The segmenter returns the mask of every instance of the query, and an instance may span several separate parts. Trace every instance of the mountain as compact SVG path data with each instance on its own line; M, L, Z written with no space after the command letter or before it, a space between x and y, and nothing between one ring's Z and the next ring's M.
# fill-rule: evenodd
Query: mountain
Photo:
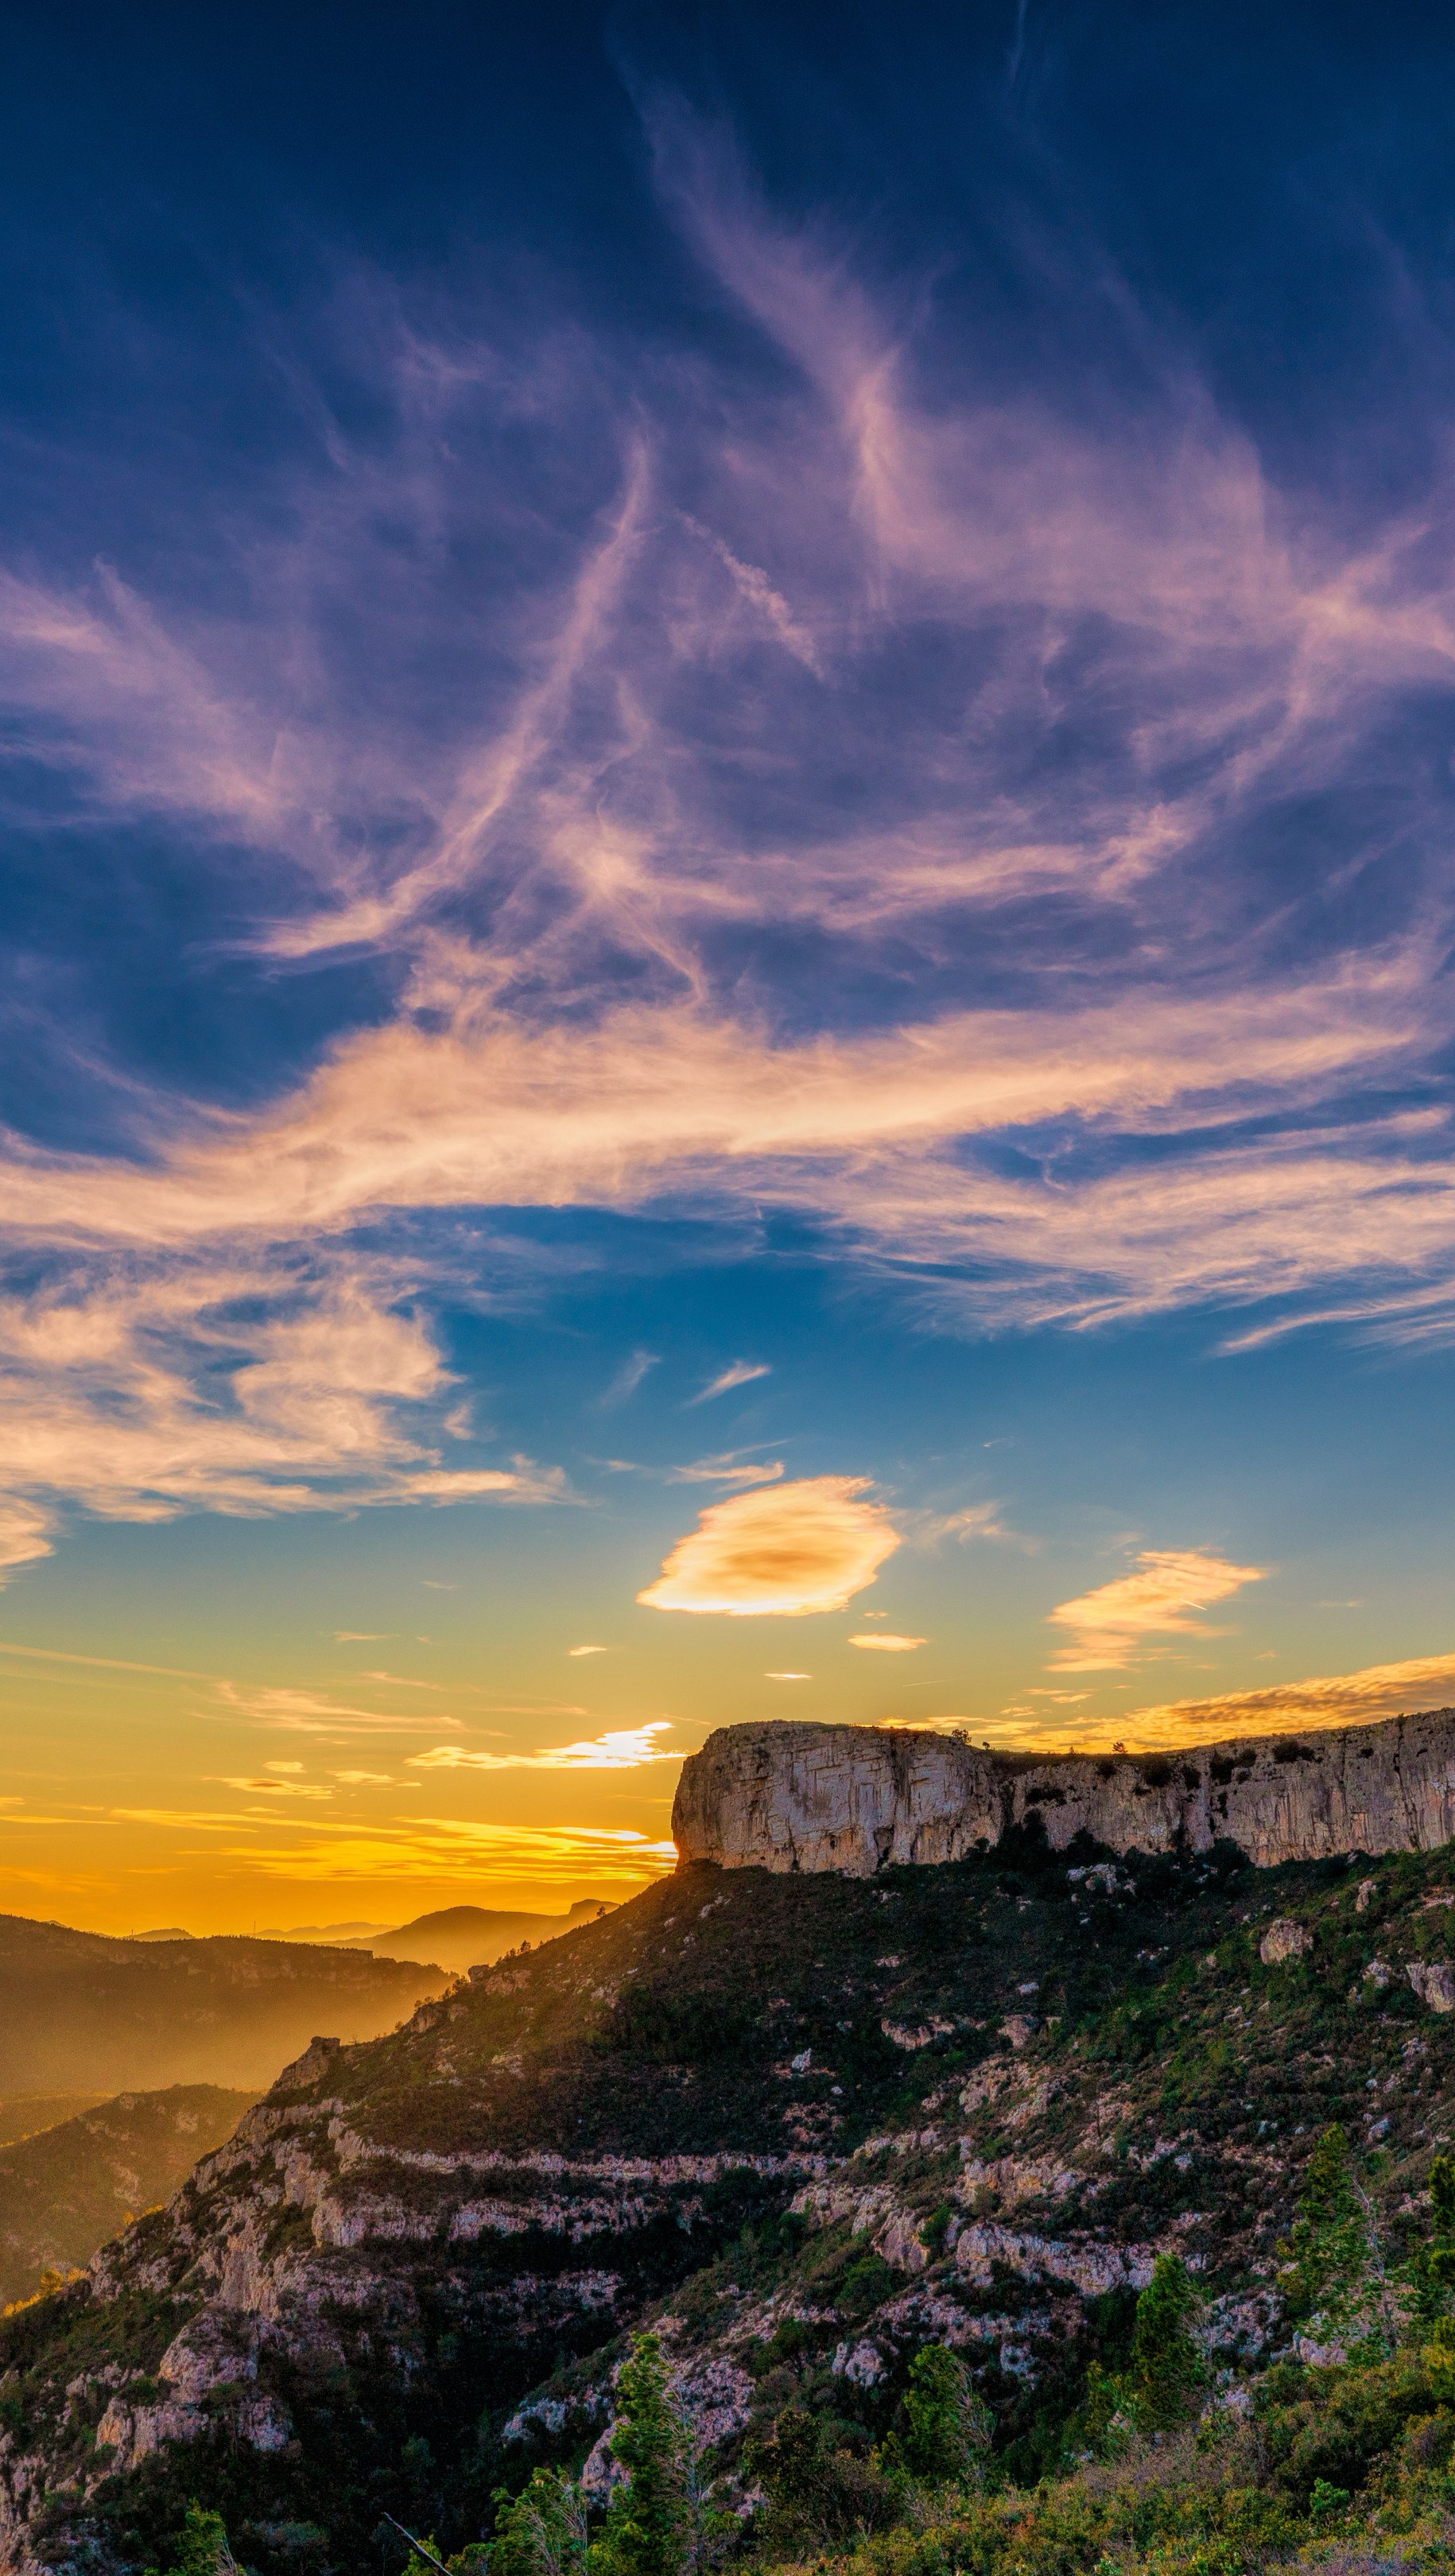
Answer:
M176 2086L154 2093L127 2093L0 2149L0 2301L14 2301L34 2294L45 2271L65 2272L88 2263L98 2246L135 2215L169 2197L197 2160L227 2139L257 2094L202 2085Z
M499 1911L464 1905L426 1914L395 1930L379 1934L356 1946L367 1947L375 1956L434 1963L462 1974L475 1964L489 1964L523 1943L534 1946L613 1909L603 1900L587 1899L574 1904L565 1915Z
M353 2041L370 2038L388 2029L445 1981L439 1971L354 1953L242 1937L136 1943L15 1916L0 1916L0 2065L7 2096L33 2091L105 2093L183 2083L262 2088L321 2027Z
M0 2145L6 2145L75 2117L98 2106L109 2098L103 2091L66 2091L57 2093L26 2093L0 2097Z
M98 2255L88 2278L0 2323L3 2479L12 2562L111 2571L168 2558L189 2496L221 2509L240 2559L263 2575L374 2562L385 2511L454 2550L490 2527L492 2491L542 2459L599 2459L626 2327L657 2321L714 2469L738 2479L744 2436L799 2401L840 2439L878 2440L893 2422L918 2347L950 2343L991 2405L1003 2472L1033 2486L1105 2371L1123 2366L1133 2304L1161 2251L1183 2255L1203 2288L1212 2362L1243 2405L1261 2385L1301 2388L1300 2330L1280 2291L1279 2261L1314 2141L1342 2122L1391 2272L1427 2229L1430 2157L1455 2131L1455 1852L1448 1847L1257 1864L1232 1840L1116 1854L1083 1833L1054 1848L1043 1803L961 1857L850 1874L698 1859L623 1907L420 2007L400 2031L351 2047L316 2041L175 2195ZM911 1789L925 1748L894 1739L864 1755ZM1336 2495L1355 2449L1313 2451L1309 2395L1299 2438ZM1365 1732L1318 1758L1347 1776Z
M1049 1757L977 1749L960 1734L778 1721L718 1729L683 1766L673 1812L673 1836L682 1857L791 1872L830 1870L867 1877L891 1862L934 1863L993 1848L1011 1831L1036 1825L1054 1850L1084 1833L1112 1852L1206 1852L1227 1841L1263 1866L1359 1850L1374 1853L1435 1848L1455 1838L1455 1710L1447 1708L1362 1726L1187 1746L1177 1751Z

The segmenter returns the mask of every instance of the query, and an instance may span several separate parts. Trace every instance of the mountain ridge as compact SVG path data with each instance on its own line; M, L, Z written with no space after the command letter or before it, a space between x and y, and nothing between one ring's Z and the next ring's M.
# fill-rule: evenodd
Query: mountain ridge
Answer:
M721 1866L870 1877L886 1865L933 1865L991 1849L1037 1819L1051 1849L1064 1849L1083 1833L1114 1854L1204 1852L1227 1840L1262 1868L1341 1855L1436 1849L1455 1838L1455 1709L1443 1708L1348 1728L1280 1732L1158 1751L1075 1754L995 1753L954 1732L772 1720L719 1729L682 1765L671 1828L680 1854Z
M323 2020L352 2039L384 2031L447 1981L438 1969L349 1952L233 1935L140 1943L14 1915L0 1915L0 2058L7 2095L34 2092L153 2090L172 2083L214 2083L253 2091L265 2087Z
M221 2145L255 2097L245 2090L179 2085L156 2091L124 2092L0 2147L0 2301L12 2302L34 2294L47 2271L63 2272L86 2265L104 2240L136 2214L169 2198L199 2157Z
M882 2432L919 2343L951 2342L995 2410L1004 2457L1034 2464L1038 2422L1062 2419L1159 2250L1181 2250L1206 2284L1220 2368L1241 2372L1286 2342L1274 2257L1314 2135L1335 2118L1376 2158L1379 2201L1393 2233L1410 2229L1432 2156L1455 2129L1455 1851L1390 1854L1357 1873L1342 1857L1260 1870L1231 1846L1121 1860L1084 1837L1056 1852L1035 1813L990 1851L863 1876L725 1868L695 1859L619 1910L422 2005L398 2031L353 2047L318 2039L173 2198L100 2252L88 2277L0 2326L0 2519L8 2568L161 2564L189 2494L216 2505L250 2567L353 2564L388 2512L454 2548L489 2527L492 2490L541 2459L599 2457L624 2331L650 2319L666 2337L713 2466L733 2482L745 2433L792 2399Z
M1418 2241L1432 2160L1455 2136L1455 1845L1257 1865L1230 1840L1118 1855L1080 1829L1057 1847L1066 1809L1033 1804L989 1846L941 1861L883 1859L870 1871L723 1865L685 1852L676 1873L612 1913L424 2001L398 2030L356 2045L316 2038L170 2201L99 2251L86 2278L0 2322L0 2563L23 2576L85 2564L98 2576L167 2561L189 2496L221 2510L242 2560L265 2576L347 2567L377 2548L384 2513L454 2549L489 2529L493 2492L547 2459L581 2464L599 2486L624 2335L646 2321L662 2334L712 2472L741 2500L744 2441L796 2403L874 2442L891 2424L914 2352L930 2340L960 2351L994 2416L1000 2457L1032 2482L1101 2365L1113 2366L1157 2255L1177 2251L1203 2284L1211 2359L1232 2393L1296 2345L1277 2260L1315 2138L1337 2121L1353 2141L1392 2261Z

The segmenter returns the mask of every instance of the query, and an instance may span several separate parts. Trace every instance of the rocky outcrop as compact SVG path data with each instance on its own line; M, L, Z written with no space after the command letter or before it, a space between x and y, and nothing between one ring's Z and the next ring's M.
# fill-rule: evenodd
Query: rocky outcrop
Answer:
M427 2470L428 2520L446 2555L485 2536L495 2484L591 2451L609 2479L614 2379L629 2328L650 2321L663 2336L678 2393L736 2498L744 2417L766 2430L794 2393L882 2428L925 2340L952 2345L1011 2430L1094 2356L1104 2296L1140 2290L1163 2249L1195 2266L1241 2351L1273 2332L1272 2251L1292 2222L1303 2159L1330 2124L1389 2154L1379 2190L1403 2230L1431 2156L1455 2128L1455 1852L1375 1864L1359 1910L1360 1870L1291 1869L1261 1902L1228 1852L1198 1867L1149 1869L1081 1851L1056 1865L1013 1832L1017 1798L1053 1765L997 1767L997 1848L981 1861L873 1877L683 1869L610 1915L422 2005L400 2030L358 2047L315 2042L179 2191L96 2255L89 2272L0 2323L0 2576L115 2576L172 2561L187 2498L222 2509L240 2562L267 2576L372 2564L381 2512L415 2529ZM777 1739L893 1758L911 1775L927 1741L796 1728ZM1292 1966L1257 1962L1275 1915ZM969 1758L972 1748L930 1738L936 1760Z
M1008 1830L1038 1821L1052 1849L1064 1849L1082 1832L1118 1854L1206 1851L1230 1841L1261 1867L1346 1854L1428 1850L1455 1840L1455 1710L1443 1709L1357 1728L1202 1745L1179 1752L1039 1758L992 1754L953 1734L774 1721L720 1729L684 1765L672 1819L680 1860L785 1872L838 1872L864 1878L891 1864L955 1861L997 1845Z

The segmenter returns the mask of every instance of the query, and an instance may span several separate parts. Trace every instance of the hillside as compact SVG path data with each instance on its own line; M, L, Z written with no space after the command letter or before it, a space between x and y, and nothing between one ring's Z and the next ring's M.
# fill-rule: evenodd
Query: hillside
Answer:
M14 1916L0 1916L0 2065L7 2097L28 2092L113 2092L178 2084L218 2084L258 2091L321 2029L357 2041L385 2032L445 1981L436 1970L355 1953L242 1937L135 1943Z
M109 2098L103 2091L68 2091L54 2093L24 2093L0 2097L0 2145L6 2145L73 2118L98 2106Z
M744 2438L793 2398L867 2440L891 2423L914 2349L933 2340L963 2351L992 2408L1005 2472L1034 2481L1086 2394L1088 2365L1125 2357L1131 2304L1162 2248L1199 2267L1217 2367L1243 2374L1292 2344L1274 2273L1312 2141L1333 2120L1346 2126L1391 2259L1425 2227L1430 2153L1455 2131L1455 1850L1256 1868L1235 1850L1114 1862L1087 1843L1053 1853L1041 1832L1009 1829L994 1851L861 1879L692 1864L625 1907L419 2010L401 2031L356 2047L311 2049L175 2197L98 2258L91 2277L0 2326L12 2544L55 2566L84 2544L100 2571L162 2558L190 2494L220 2506L243 2562L262 2571L368 2563L384 2509L455 2548L489 2528L492 2490L543 2457L584 2457L605 2428L623 2327L646 2315L661 2321L714 2462L731 2473Z
M198 2084L172 2087L160 2092L125 2094L0 2149L0 2302L32 2296L46 2271L67 2272L88 2263L100 2244L136 2215L170 2197L197 2159L223 2143L257 2095Z
M377 1957L433 1963L461 1975L475 1964L489 1964L525 1943L533 1947L612 1909L602 1900L581 1900L561 1916L460 1905L425 1914L396 1929L354 1943Z

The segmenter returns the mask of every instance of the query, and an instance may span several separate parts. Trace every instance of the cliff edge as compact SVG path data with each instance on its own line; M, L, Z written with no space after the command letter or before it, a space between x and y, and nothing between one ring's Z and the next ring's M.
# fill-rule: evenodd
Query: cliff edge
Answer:
M1260 1867L1343 1854L1427 1850L1455 1841L1455 1709L1446 1708L1353 1728L1201 1745L1177 1752L1042 1758L989 1753L956 1736L921 1730L773 1721L720 1728L683 1766L671 1827L681 1861L865 1877L890 1864L950 1862L995 1846L1008 1830L1039 1818L1051 1848L1061 1850L1082 1831L1115 1852L1208 1851L1217 1841L1231 1841Z

